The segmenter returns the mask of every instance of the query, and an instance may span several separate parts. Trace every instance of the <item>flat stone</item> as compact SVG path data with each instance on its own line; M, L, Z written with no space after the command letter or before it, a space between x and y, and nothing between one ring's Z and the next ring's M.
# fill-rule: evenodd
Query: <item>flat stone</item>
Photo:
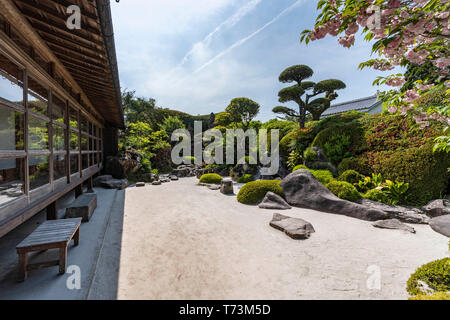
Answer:
M429 224L431 228L435 231L448 237L450 237L450 215L444 215L442 216L436 217L430 220Z
M416 233L415 229L403 223L400 220L396 219L386 219L388 220L383 220L377 221L372 224L374 227L388 229L397 229L407 231L412 233Z
M259 208L266 209L272 209L285 210L293 208L280 196L274 193L269 191L266 195L263 200L258 206Z
M137 182L136 185L136 187L145 187L145 182Z
M163 183L159 180L155 181L154 182L153 180L152 185L160 185Z
M174 175L172 175L168 178L170 178L170 180L174 181L178 181L179 180L178 176Z
M162 178L159 180L163 183L168 183L172 181L170 178Z
M82 218L82 222L88 222L97 207L97 194L87 193L80 196L71 203L66 209L65 218Z
M222 189L221 188L221 186L212 184L208 184L206 185L208 189L209 187L209 189L214 191Z
M312 209L320 211L344 215L355 218L368 221L374 221L387 219L388 215L383 211L376 209L369 208L360 204L341 199L336 196L318 181L309 170L301 169L288 175L280 184L283 189L286 200L289 204L293 206Z
M426 205L422 207L422 209L425 213L427 215L432 218L436 217L450 214L450 201L446 199L438 199L430 202Z
M230 194L234 194L233 181L230 179L223 179L221 183L220 190L220 192L227 195Z
M294 239L306 239L310 237L310 234L315 232L313 226L308 222L302 219L298 218L294 218L282 215L278 213L275 213L271 222L270 221L270 225L274 228L284 232L290 237Z
M106 188L113 189L117 189L121 190L126 188L128 185L128 180L126 179L112 179L114 180L109 180L101 182L101 186Z
M98 187L101 186L101 183L109 180L113 180L113 176L111 175L102 175L97 177L93 180L94 186Z
M417 224L428 224L430 218L425 215L423 211L417 208L404 206L393 205L389 205L367 199L360 199L356 202L369 208L380 210L386 212L390 220L391 219L397 219L401 221L401 222Z

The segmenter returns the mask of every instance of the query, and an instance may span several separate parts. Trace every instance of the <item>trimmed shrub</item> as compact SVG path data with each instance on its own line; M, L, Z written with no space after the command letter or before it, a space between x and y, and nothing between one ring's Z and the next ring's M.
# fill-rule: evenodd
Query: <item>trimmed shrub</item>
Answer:
M280 155L287 158L291 151L296 151L301 154L303 154L304 150L311 144L314 138L313 129L311 128L307 128L303 129L297 129L290 132L285 137L281 139L279 146Z
M385 192L379 189L374 189L367 191L363 196L363 197L373 201L381 202L382 203L389 204L389 199Z
M213 184L221 184L221 183L223 179L221 176L215 173L210 173L202 175L199 181L200 183Z
M247 183L253 181L254 179L253 175L249 174L245 174L245 175L239 178L238 178L237 182L240 183Z
M364 176L358 173L357 171L353 170L347 170L341 174L338 179L339 180L348 182L352 184L358 183L360 180L364 179Z
M241 203L246 204L257 204L265 197L266 193L270 191L283 197L283 191L280 185L281 180L260 180L256 181L250 182L244 185L239 191L237 196L237 200Z
M428 294L433 292L426 292L420 285L419 281L426 283L428 287L429 287L435 291L442 292L446 292L450 291L450 258L445 258L443 259L437 260L426 264L418 268L411 276L407 282L407 290L410 295Z
M317 161L317 152L311 147L310 147L306 149L303 154L304 160L308 162L313 162Z
M431 295L419 295L412 297L411 297L407 300L450 300L450 294L443 292L437 292Z
M354 201L358 200L361 196L354 186L351 184L347 182L334 180L327 184L326 187L334 194L338 197L345 200Z
M298 165L294 167L292 171L293 172L298 171L296 170L304 169L309 170L309 168L304 165Z
M310 170L316 179L324 185L328 184L329 183L333 180L334 180L333 174L330 171L326 170Z
M338 170L339 174L341 174L348 170L354 170L366 176L370 176L373 171L372 170L369 164L361 158L353 157L349 157L351 158L346 158L342 160L340 164L338 166Z

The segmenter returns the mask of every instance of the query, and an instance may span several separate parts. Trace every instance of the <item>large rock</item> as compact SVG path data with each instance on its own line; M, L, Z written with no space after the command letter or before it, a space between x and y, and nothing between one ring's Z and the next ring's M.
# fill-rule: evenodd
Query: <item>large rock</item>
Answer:
M146 173L140 176L142 177L140 177L144 182L148 182L151 183L151 182L159 180L159 176L157 174L151 173Z
M356 202L369 208L375 209L383 211L387 213L390 219L397 219L401 221L406 223L421 224L428 224L430 218L423 214L423 211L417 208L404 206L393 205L389 205L367 199L360 199Z
M436 217L430 220L429 224L431 228L435 231L448 237L450 237L450 215L444 215L442 216Z
M225 195L234 194L233 183L234 182L230 179L223 179L221 183L220 192Z
M310 237L310 234L315 232L313 226L308 222L302 219L290 217L275 213L271 222L270 221L270 225L274 228L284 232L290 237L294 239L306 239Z
M76 218L81 217L83 222L88 222L97 207L97 194L89 194L87 193L80 196L66 208L65 218Z
M378 228L393 229L397 229L407 231L412 233L416 233L415 229L401 222L400 220L396 219L389 219L387 220L383 220L377 221L373 223L373 226Z
M374 221L387 219L388 215L383 211L367 207L362 205L338 198L315 178L309 170L300 169L287 176L281 183L284 193L286 199L289 204L298 207L308 208L321 211L344 215L355 218L370 221Z
M282 197L274 193L269 191L266 195L263 200L259 205L259 208L266 209L286 210L292 208Z
M93 180L93 182L95 187L97 187L101 186L101 183L109 180L113 180L113 176L111 175L102 175L97 177Z
M117 189L121 190L127 188L128 186L128 180L126 179L115 179L111 180L103 181L101 184L102 187L112 189Z
M105 172L111 175L117 179L122 179L127 178L128 174L136 173L141 167L141 156L136 150L132 149L128 149L120 152L115 156L110 156L106 158Z
M439 200L434 200L430 202L421 209L429 216L433 218L436 217L450 214L450 201L449 201L445 199L437 199Z

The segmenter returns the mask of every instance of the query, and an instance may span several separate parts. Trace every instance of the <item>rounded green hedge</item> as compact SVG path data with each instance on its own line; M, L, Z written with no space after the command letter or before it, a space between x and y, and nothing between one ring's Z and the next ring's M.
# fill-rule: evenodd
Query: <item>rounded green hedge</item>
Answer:
M338 197L345 200L354 201L358 200L361 196L354 186L351 184L347 182L334 180L327 184L326 187L334 194Z
M411 276L407 282L407 290L410 295L428 294L432 292L425 292L420 285L419 281L426 283L429 287L435 291L442 292L446 292L450 291L450 258L446 258L438 260L426 264L418 268Z
M341 174L348 170L354 170L366 176L370 176L373 172L372 168L370 166L364 159L355 157L349 157L351 158L346 158L342 160L338 166L338 170L339 174Z
M244 185L239 191L237 197L238 202L245 204L256 204L262 200L265 197L266 193L270 191L283 197L283 191L280 185L281 180L260 180L256 181L250 182Z
M199 181L200 183L215 184L221 184L221 183L223 179L221 176L215 173L210 173L202 175Z
M346 170L339 176L338 180L343 181L345 181L352 184L358 183L360 180L364 179L364 176L354 170Z
M389 204L389 199L385 192L379 189L374 189L367 191L363 196L363 197L373 201L381 202L382 203Z
M294 167L292 171L293 172L298 171L296 170L304 169L309 170L309 168L304 165L298 165Z
M298 151L301 155L303 152L312 142L314 138L313 129L311 128L306 128L304 129L296 129L292 131L280 140L279 147L280 155L287 158L290 152L294 150Z
M326 185L332 181L334 180L333 174L330 171L326 170L310 170L311 172L318 181L324 185Z
M245 174L245 175L239 178L238 178L237 182L240 183L247 183L253 181L254 179L253 175L249 174Z

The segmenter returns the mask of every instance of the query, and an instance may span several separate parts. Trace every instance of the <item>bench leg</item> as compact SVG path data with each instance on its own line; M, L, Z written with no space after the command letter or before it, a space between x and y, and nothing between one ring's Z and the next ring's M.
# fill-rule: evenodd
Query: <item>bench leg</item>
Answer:
M75 234L73 240L74 238L74 246L78 246L79 243L80 229L79 227Z
M28 253L26 252L22 253L19 253L19 273L18 280L20 281L24 281L27 277L27 273L28 257Z
M65 274L66 270L67 256L67 246L66 246L59 248L59 274Z

